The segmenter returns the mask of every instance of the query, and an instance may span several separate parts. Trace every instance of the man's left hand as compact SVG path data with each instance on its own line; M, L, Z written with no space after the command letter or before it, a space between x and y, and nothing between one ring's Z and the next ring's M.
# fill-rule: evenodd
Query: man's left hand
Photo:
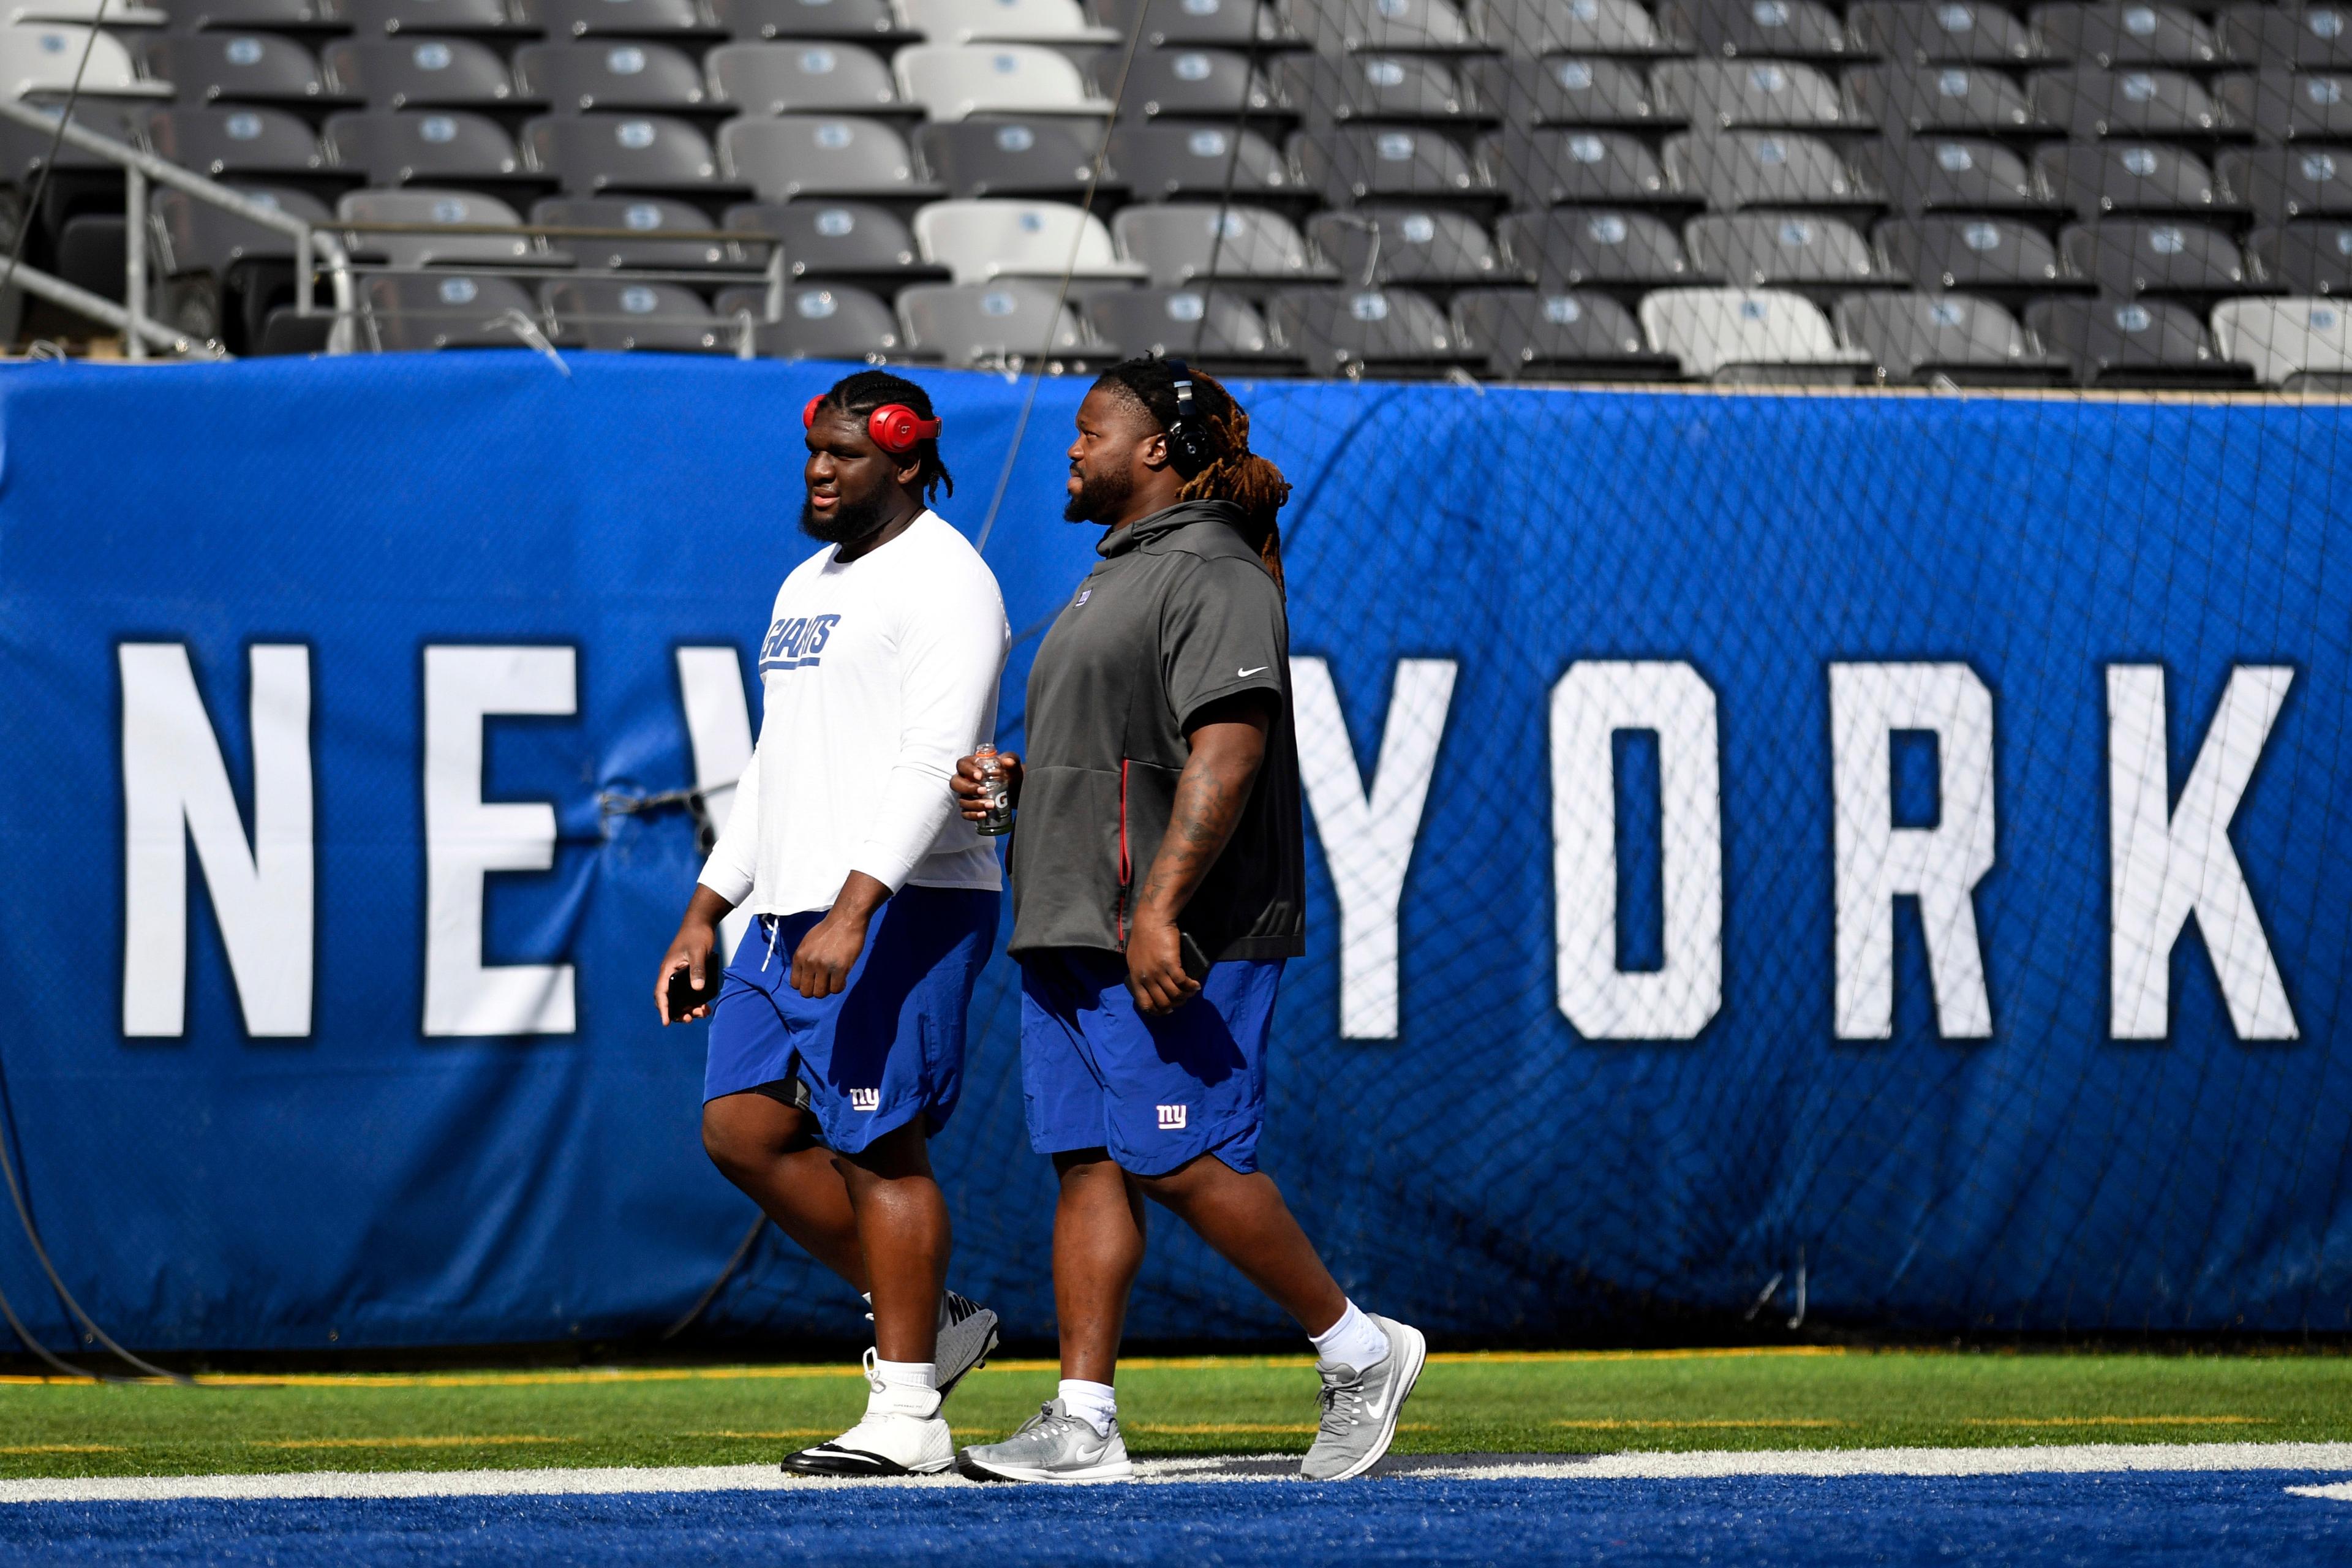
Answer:
M1202 985L1184 971L1180 933L1173 921L1139 919L1129 936L1126 951L1129 971L1129 987L1140 1014L1160 1017L1172 1013L1199 993Z
M848 977L863 951L868 932L868 917L837 906L806 933L793 955L790 977L793 988L805 998L819 999L846 991Z

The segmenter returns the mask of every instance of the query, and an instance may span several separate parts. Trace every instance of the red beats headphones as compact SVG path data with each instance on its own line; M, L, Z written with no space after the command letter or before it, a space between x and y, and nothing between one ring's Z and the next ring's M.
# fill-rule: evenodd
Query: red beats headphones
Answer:
M906 405L891 404L874 408L867 420L867 431L877 446L893 456L906 456L922 440L937 438L943 425L938 418L923 419ZM821 394L811 398L803 409L803 428L813 426L815 411L827 395Z

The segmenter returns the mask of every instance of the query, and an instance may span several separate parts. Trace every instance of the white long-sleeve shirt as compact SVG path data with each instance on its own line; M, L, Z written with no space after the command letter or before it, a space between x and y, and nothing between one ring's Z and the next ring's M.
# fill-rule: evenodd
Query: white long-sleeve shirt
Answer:
M831 908L850 871L863 871L896 891L906 885L995 890L1002 885L995 847L958 813L948 784L959 759L993 733L998 683L1011 640L998 584L977 551L945 521L927 510L897 539L844 565L830 544L793 571L780 588L760 657L764 713L754 752L700 881L734 905L780 916Z

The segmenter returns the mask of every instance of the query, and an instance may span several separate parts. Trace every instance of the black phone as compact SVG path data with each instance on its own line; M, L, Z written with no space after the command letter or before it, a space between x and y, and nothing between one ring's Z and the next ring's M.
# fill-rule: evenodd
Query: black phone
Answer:
M709 1005L715 1002L719 990L721 973L707 957L706 971L709 977L707 989L697 989L692 984L690 968L682 967L670 973L667 991L668 1016L674 1021L682 1019L695 1008Z
M1203 981L1211 966L1211 962L1192 934L1180 930L1180 959L1185 973L1196 983Z

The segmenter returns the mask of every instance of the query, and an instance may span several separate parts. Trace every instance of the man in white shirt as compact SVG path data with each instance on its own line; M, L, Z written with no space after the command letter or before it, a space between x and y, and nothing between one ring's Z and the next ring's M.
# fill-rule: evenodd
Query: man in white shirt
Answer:
M871 370L850 376L808 405L803 531L827 545L792 572L779 592L759 658L765 711L755 752L657 979L656 997L664 1023L710 1016L703 1137L714 1162L810 1253L870 1297L875 1324L866 1415L845 1435L788 1458L786 1468L814 1474L919 1474L946 1469L953 1456L941 1398L994 1343L994 1316L943 1291L951 1226L926 1147L950 1115L961 1089L966 1008L994 935L1002 887L994 847L960 816L947 784L960 758L992 735L1009 632L996 580L970 543L926 505L934 488L952 485L936 448L940 425L919 386ZM758 916L709 1005L672 991L679 984L705 994L719 921L740 904Z

